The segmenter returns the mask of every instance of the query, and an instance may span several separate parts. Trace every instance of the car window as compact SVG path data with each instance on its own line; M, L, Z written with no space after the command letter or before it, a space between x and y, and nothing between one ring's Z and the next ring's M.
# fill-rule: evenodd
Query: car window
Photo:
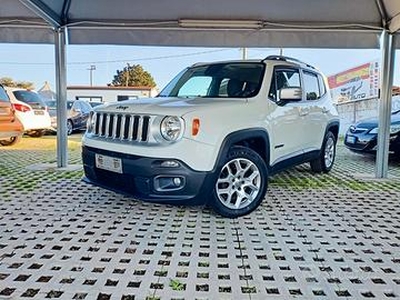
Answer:
M74 102L72 101L67 101L67 110L71 110L73 106Z
M196 76L198 77L193 77L188 80L180 89L177 96L180 97L190 97L203 96L207 95L207 93L210 87L211 79L210 77L200 76Z
M319 84L319 80L317 74L311 72L305 71L303 72L304 88L307 100L316 100L320 98L321 96Z
M279 101L279 92L282 88L286 88L293 87L301 88L301 86L299 70L295 69L287 69L275 68L273 76L271 80L271 84L269 92L269 98L274 101Z
M0 101L3 102L9 102L9 98L6 92L3 87L0 86Z
M187 69L182 72L165 87L159 95L159 97L190 97L235 98L242 98L253 97L259 92L261 85L265 69L265 64L257 62L230 62L226 63L219 63L208 65L198 65Z
M43 106L45 106L45 104L44 102L37 93L29 90L14 90L13 93L16 99L24 102L30 104L39 104Z

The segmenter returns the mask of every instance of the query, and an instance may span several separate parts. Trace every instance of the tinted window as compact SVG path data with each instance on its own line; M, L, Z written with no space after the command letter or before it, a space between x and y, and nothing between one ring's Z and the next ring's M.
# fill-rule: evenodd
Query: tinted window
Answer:
M9 102L9 98L5 91L3 87L0 86L0 101L5 102Z
M320 98L321 96L319 84L319 80L317 74L316 74L309 72L303 72L304 78L303 76L304 82L304 87L306 95L306 99L309 100L316 100Z
M30 104L38 104L41 106L45 107L44 101L42 100L38 94L32 91L26 90L15 90L17 91L13 91L15 98L26 103Z
M269 98L275 101L279 101L279 91L283 88L295 87L299 88L301 87L299 70L295 69L275 69L274 74L272 78L271 83L269 94Z

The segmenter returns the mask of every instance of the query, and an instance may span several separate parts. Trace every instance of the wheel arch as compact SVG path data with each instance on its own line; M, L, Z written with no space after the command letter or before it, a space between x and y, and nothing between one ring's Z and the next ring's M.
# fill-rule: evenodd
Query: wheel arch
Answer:
M337 142L339 134L339 132L340 122L338 121L330 121L327 126L325 131L325 135L323 136L327 136L326 135L329 131L333 133Z
M249 148L253 150L258 153L265 162L269 170L270 152L270 145L269 136L266 130L262 128L253 128L251 129L246 129L233 132L226 136L222 142L216 162L214 166L214 170L220 167L224 157L228 154L229 149L234 146L244 146Z

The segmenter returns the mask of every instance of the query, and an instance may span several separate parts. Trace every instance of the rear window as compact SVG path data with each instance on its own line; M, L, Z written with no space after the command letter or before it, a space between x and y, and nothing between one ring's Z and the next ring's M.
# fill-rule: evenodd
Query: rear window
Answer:
M27 90L15 90L17 91L13 91L14 96L20 101L24 102L30 105L35 108L40 108L45 109L46 106L44 102L37 93Z

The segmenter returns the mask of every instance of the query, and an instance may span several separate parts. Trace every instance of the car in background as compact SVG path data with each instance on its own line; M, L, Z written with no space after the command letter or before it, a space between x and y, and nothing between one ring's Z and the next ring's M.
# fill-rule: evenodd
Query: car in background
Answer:
M374 153L377 148L378 122L378 118L370 118L368 119L364 119L350 126L345 135L344 144L347 148L354 152ZM391 116L390 135L389 146L389 150L395 153L396 156L400 156L400 110L392 112Z
M1 84L0 87L0 145L5 146L10 146L15 144L19 142L22 136L24 131L23 126L15 115L15 111L5 90Z
M51 124L51 119L46 106L44 102L37 92L31 90L20 88L16 88L4 87L15 110L16 115L20 122L22 123L25 133L32 137L40 137L44 135L46 131L50 128Z
M85 130L87 122L89 115L92 110L91 105L87 101L81 100L67 100L67 132L68 136L77 130ZM57 131L57 100L48 100L46 102L51 118L51 127L52 131Z

